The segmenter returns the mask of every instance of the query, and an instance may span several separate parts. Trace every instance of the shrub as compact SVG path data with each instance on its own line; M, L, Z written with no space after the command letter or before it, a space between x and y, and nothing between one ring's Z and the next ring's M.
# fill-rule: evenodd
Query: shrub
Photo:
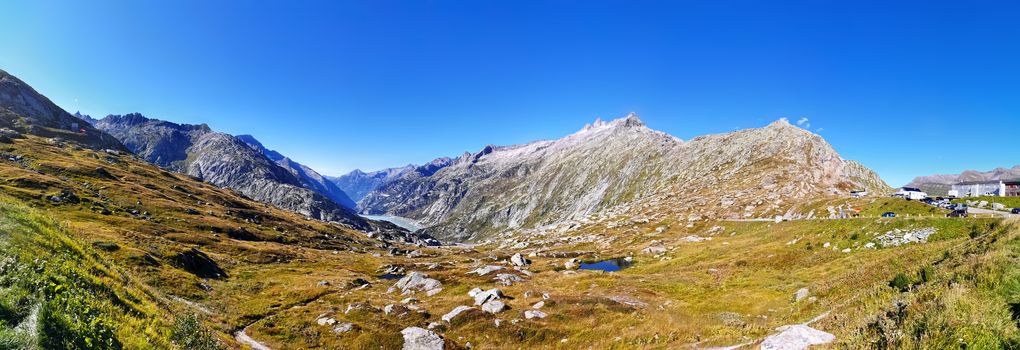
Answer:
M223 348L217 339L211 333L208 329L203 326L197 316L193 314L187 314L182 316L178 316L171 331L171 340L183 349L206 350L217 350Z
M911 282L909 278L906 274L902 273L897 273L893 279L889 282L889 286L903 292L907 291L909 289Z

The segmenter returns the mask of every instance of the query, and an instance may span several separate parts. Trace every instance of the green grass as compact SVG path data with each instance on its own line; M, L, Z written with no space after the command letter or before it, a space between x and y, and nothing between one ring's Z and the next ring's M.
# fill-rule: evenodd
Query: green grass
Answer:
M28 348L59 349L157 349L175 348L166 331L174 328L169 322L171 313L147 287L134 281L131 275L106 261L88 245L79 242L57 223L35 211L0 198L0 348L9 349Z

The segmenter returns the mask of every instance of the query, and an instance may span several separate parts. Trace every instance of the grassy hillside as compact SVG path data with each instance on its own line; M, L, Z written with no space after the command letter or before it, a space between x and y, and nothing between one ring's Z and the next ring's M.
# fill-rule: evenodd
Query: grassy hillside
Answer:
M162 349L178 347L193 349L217 349L218 343L197 318L184 313L180 321L175 320L175 311L168 302L130 273L103 258L97 249L77 239L63 227L38 212L11 202L10 198L0 198L0 348L9 349Z

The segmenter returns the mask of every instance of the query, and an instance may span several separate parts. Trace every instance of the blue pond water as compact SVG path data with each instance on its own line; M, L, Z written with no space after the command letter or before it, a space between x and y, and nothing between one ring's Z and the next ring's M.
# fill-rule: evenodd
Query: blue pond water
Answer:
M615 258L589 263L581 263L579 269L584 270L599 270L607 272L612 272L621 270L631 266L632 262L627 261L623 258Z

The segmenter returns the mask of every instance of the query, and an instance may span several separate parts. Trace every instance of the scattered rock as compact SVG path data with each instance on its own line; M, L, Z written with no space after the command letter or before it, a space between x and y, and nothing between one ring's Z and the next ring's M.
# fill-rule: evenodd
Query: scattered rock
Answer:
M542 319L546 317L548 315L541 311L535 310L528 310L524 312L524 314L526 319L533 319L535 318Z
M545 303L544 301L540 301L536 303L531 307L534 309L539 309L543 307L544 307Z
M490 313L495 314L504 311L508 308L505 303L499 300L491 300L486 302L482 306L482 310Z
M502 270L503 268L504 267L493 265L490 265L482 267L469 272L469 273L473 273L479 275L479 276L483 276L495 271Z
M502 292L498 289L493 288L489 290L477 293L473 297L475 300L475 306L481 305L485 303L490 300L497 300L502 298L503 296Z
M575 258L570 258L572 259L567 260L564 264L565 269L570 270L574 270L578 268L579 268L580 264L579 260Z
M441 317L442 321L451 322L459 315L464 312L474 309L473 307L461 305L462 306L458 306L448 313Z
M336 319L323 317L318 319L317 318L316 323L320 326L324 326L328 325L331 326L337 323Z
M795 292L794 296L794 300L795 302L799 302L808 297L809 295L809 289L805 287L806 288L801 288Z
M334 333L339 334L346 333L351 331L355 328L353 323L345 322L346 323L341 323L335 326L333 330Z
M512 264L518 267L526 267L531 264L531 261L519 253L517 253L512 256L510 260Z
M503 286L511 286L513 283L523 281L522 277L512 274L499 274L493 279Z
M409 327L401 331L404 341L402 349L405 350L440 350L444 349L444 341L442 337L431 331L418 327Z
M415 291L424 291L429 296L435 295L437 293L442 290L442 283L435 279L429 278L428 275L418 272L412 272L399 280L389 291L401 290L403 294L413 293Z
M813 345L825 344L834 341L835 337L829 333L815 329L806 325L789 325L776 328L780 333L769 336L764 339L760 345L760 349L765 350L797 350L806 349Z

